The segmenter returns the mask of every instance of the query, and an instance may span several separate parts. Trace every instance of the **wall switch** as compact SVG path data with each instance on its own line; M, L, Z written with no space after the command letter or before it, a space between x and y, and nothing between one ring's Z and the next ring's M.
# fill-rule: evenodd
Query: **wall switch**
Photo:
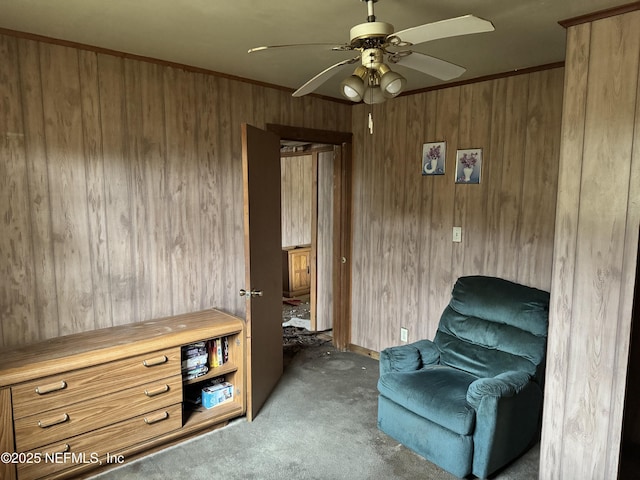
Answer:
M408 329L401 327L400 332L400 336L401 342L402 342L406 343L408 340Z
M453 242L459 243L461 242L462 232L462 228L460 227L453 227Z

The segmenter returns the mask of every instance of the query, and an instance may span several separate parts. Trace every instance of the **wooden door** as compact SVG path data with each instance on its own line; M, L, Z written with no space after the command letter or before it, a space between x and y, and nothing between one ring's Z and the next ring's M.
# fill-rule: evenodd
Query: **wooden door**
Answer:
M280 136L243 123L242 129L244 204L245 279L247 342L247 418L250 422L265 402L282 374L283 364L282 345L281 224L280 161Z

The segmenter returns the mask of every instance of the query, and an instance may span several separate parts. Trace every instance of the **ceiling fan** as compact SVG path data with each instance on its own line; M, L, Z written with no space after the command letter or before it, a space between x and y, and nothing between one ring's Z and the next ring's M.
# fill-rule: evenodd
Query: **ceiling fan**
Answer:
M293 93L294 98L311 93L326 81L350 65L360 61L353 73L341 82L341 95L354 102L363 101L368 104L382 103L388 98L393 98L402 92L406 84L406 78L391 69L388 64L400 65L445 81L460 77L467 69L455 64L409 49L413 45L444 38L493 31L494 27L491 22L471 15L467 15L422 25L395 32L392 24L377 21L374 12L374 4L379 0L366 0L368 12L367 22L354 26L350 31L350 43L332 47L334 51L356 51L360 52L357 56L337 63L327 68L312 78ZM250 49L251 53L277 48L328 44L295 44L285 45L262 46Z

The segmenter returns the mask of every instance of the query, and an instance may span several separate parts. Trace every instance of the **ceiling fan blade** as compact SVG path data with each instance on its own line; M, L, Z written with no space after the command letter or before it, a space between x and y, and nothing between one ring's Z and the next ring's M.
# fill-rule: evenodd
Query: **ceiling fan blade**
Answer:
M271 49L273 49L299 47L320 46L329 47L333 50L337 50L341 51L346 50L352 50L353 48L349 45L338 45L337 47L335 43L307 43L305 44L289 44L277 45L261 46L252 48L248 50L248 53L253 53Z
M401 55L393 55L389 56L389 62L404 66L421 72L444 81L450 80L458 77L464 73L466 69L455 64L439 59L435 57L417 52L410 52L409 54Z
M356 57L339 62L327 68L308 81L291 95L295 97L299 97L310 93L320 86L323 83L341 71L344 66L357 62L360 58L360 56L356 56Z
M399 31L389 36L389 38L396 37L403 41L414 45L438 39L470 34L494 31L495 29L492 23L486 20L470 15L466 15L458 17L422 25Z

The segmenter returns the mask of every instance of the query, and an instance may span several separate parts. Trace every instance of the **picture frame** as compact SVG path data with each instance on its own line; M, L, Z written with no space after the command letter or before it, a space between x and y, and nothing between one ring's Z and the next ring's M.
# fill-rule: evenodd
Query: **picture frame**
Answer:
M421 170L423 176L438 175L445 175L446 157L446 142L442 141L437 142L423 143L422 154L422 166Z
M455 183L464 184L479 184L481 180L481 174L483 157L481 148L472 148L470 149L461 149L456 151L456 168Z

